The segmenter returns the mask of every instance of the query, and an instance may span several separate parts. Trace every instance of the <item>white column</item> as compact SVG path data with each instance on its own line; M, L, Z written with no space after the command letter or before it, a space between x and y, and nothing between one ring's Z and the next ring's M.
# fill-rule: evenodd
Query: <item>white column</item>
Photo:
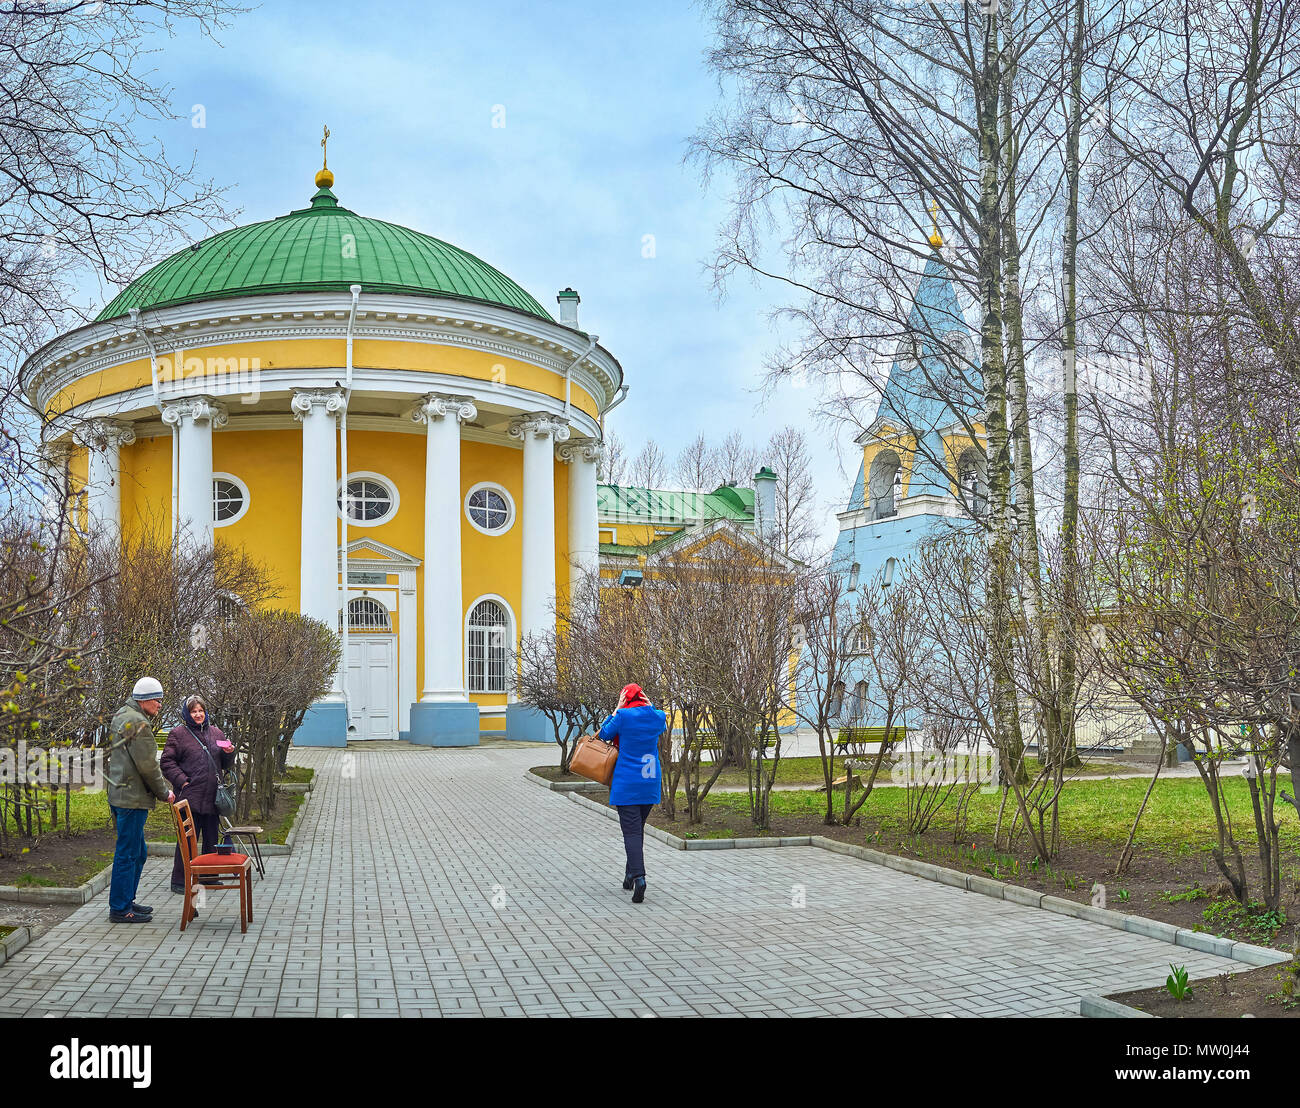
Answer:
M599 527L597 505L597 487L598 469L606 450L599 440L583 439L560 447L556 454L569 466L568 493L568 550L570 565L569 593L575 594L583 577L594 577L599 572Z
M120 447L136 441L132 425L109 419L91 419L79 430L78 437L87 450L87 506L88 530L92 537L119 533L121 522L120 472Z
M300 613L325 622L333 631L338 625L339 593L339 553L336 429L336 415L343 408L344 399L341 390L295 390L291 402L293 414L302 424L302 499L301 514ZM344 658L341 668L345 669L348 661Z
M413 420L427 425L424 518L424 595L423 600L424 678L420 703L466 701L462 646L461 500L460 460L461 448L460 424L475 418L478 410L469 398L430 393L410 415Z
M560 418L543 412L517 418L511 425L509 434L523 440L522 573L520 637L554 627L553 603L556 589L555 563L554 444L569 439L569 428Z
M212 431L228 422L226 409L207 396L194 396L162 403L162 418L173 430L178 439L178 465L174 480L177 491L177 508L174 531L185 534L188 540L196 545L207 546L213 544L213 462Z
M71 500L69 487L68 468L71 447L67 440L42 442L40 449L41 475L44 491L42 520L46 527L56 529L67 525Z

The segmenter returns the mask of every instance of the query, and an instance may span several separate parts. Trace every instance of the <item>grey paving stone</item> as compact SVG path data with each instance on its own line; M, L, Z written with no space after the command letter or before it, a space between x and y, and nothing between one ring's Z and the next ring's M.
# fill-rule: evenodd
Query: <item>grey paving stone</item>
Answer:
M1036 898L1004 890L1005 900L966 893L965 874L948 885L916 876L935 867L845 842L820 850L807 839L760 839L763 849L736 849L732 840L647 841L647 902L634 906L620 887L624 855L610 810L534 786L522 773L549 753L492 746L466 749L354 749L356 776L342 778L342 751L295 750L293 760L317 769L317 785L304 814L294 854L269 859L267 877L255 887L257 917L246 936L239 933L235 898L215 896L184 934L177 929L180 902L166 893L171 859L148 860L139 896L158 906L156 923L129 931L107 924L102 893L0 967L0 1016L83 1015L231 1015L240 1017L617 1016L630 1018L831 1015L1078 1015L1078 997L1161 983L1174 957L1197 977L1243 966L1224 957L1232 948L1199 939L1200 950L1079 919L1081 904L1057 915L1017 902ZM417 797L427 817L408 822L391 819L393 795Z

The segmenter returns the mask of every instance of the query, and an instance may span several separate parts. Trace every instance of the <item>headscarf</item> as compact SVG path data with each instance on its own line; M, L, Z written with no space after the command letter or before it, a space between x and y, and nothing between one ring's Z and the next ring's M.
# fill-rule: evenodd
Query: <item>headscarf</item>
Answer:
M648 706L650 702L639 685L635 683L630 683L622 689L619 702L618 708Z
M209 727L208 711L206 703L202 697L196 694L186 698L182 711L182 719L189 730L197 736L207 731ZM205 717L204 722L201 726L195 723L191 714L191 708L196 704L203 706L205 710Z

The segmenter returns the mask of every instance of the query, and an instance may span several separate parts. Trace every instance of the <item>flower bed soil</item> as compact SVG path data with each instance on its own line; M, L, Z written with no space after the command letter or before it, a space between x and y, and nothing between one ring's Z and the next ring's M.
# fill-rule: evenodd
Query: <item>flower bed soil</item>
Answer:
M76 887L88 881L112 862L116 841L116 831L107 825L66 837L54 831L38 839L12 837L0 844L0 885L16 885L20 887ZM269 842L283 843L293 818L304 799L304 793L279 793L272 817L262 822ZM151 813L146 825L145 836L148 841L175 841L174 829L166 804L160 804Z
M1240 973L1192 980L1190 993L1181 1000L1175 1000L1163 986L1109 995L1110 999L1162 1018L1240 1018L1244 1016L1263 1018L1300 1018L1300 1006L1284 1006L1275 994L1279 994L1288 971L1285 964L1258 968ZM1180 964L1177 956L1170 958L1174 965Z

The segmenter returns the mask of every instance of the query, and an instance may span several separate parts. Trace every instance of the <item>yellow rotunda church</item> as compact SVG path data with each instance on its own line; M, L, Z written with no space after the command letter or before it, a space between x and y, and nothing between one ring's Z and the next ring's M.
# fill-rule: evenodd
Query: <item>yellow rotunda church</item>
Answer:
M580 574L599 572L597 486L604 414L625 392L620 364L578 325L578 295L569 288L558 294L558 320L517 284L477 257L433 237L341 208L325 168L308 207L200 241L160 262L122 291L92 323L60 336L35 353L22 369L27 394L44 417L44 454L85 498L79 522L91 536L129 531L149 518L166 518L184 542L230 541L266 563L303 613L345 630L345 665L332 694L313 708L295 742L340 747L350 738L404 738L431 745L474 745L483 731L520 739L545 739L544 719L509 701L508 659L521 636L552 624L554 598Z

